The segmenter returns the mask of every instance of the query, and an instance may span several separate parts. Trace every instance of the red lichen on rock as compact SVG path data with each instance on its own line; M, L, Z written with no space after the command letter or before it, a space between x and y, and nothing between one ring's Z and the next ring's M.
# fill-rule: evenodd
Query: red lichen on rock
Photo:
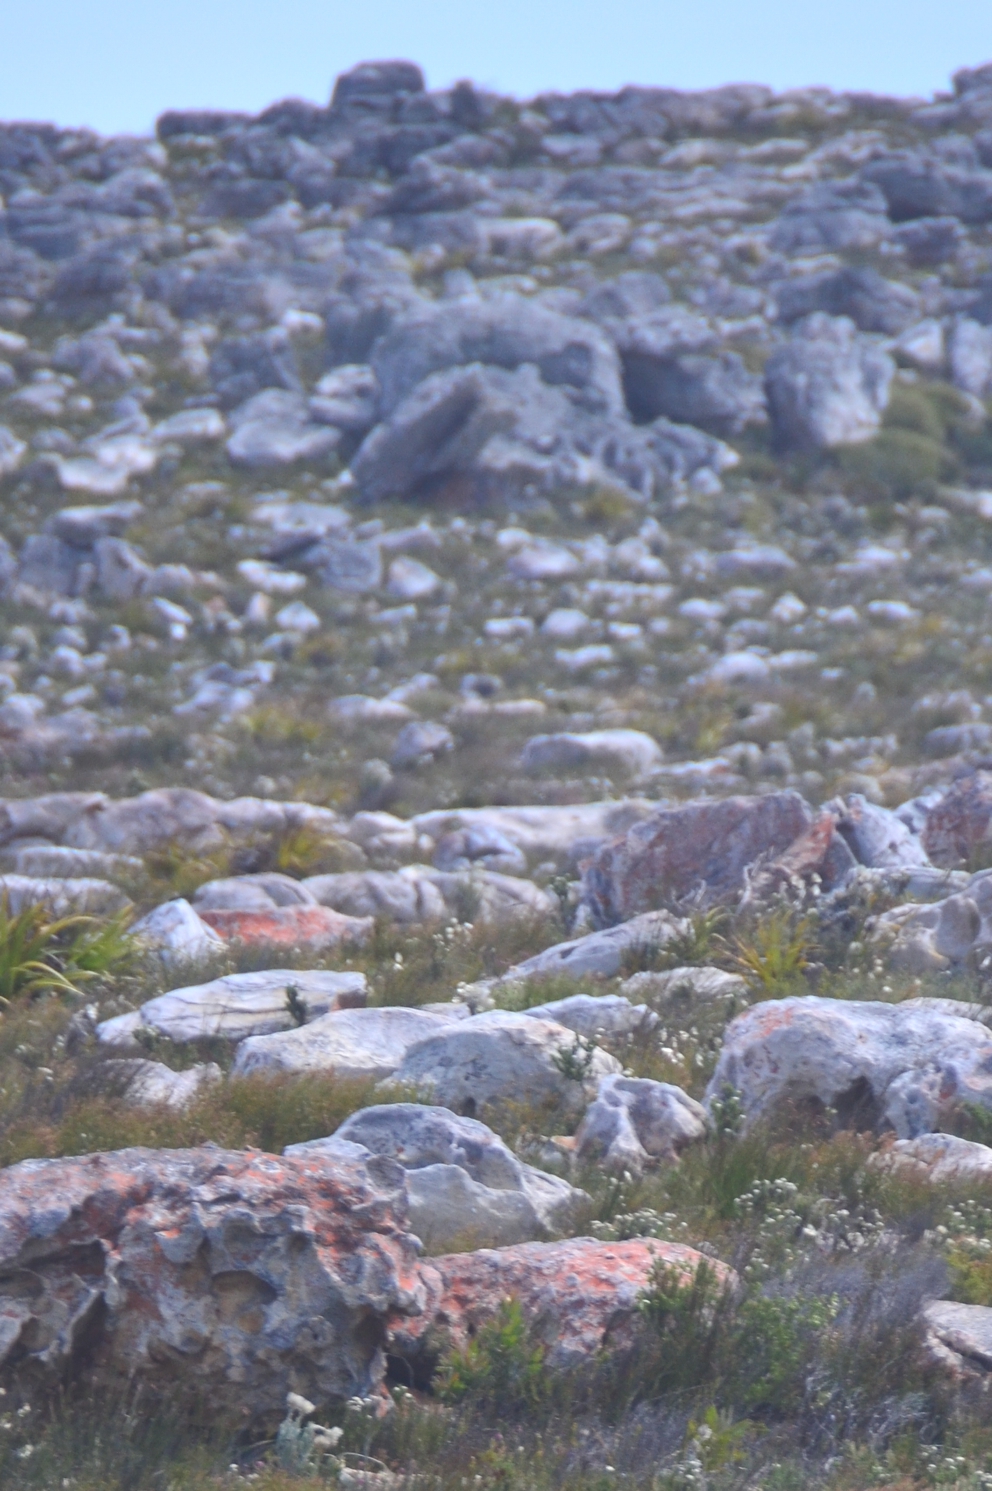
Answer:
M432 1299L419 1318L390 1320L390 1352L414 1363L430 1350L428 1331L435 1343L439 1334L456 1347L464 1347L479 1327L495 1317L506 1298L516 1298L547 1349L547 1362L552 1367L571 1367L587 1360L603 1347L623 1348L631 1343L639 1298L657 1261L675 1267L688 1281L705 1260L721 1280L732 1280L732 1271L689 1247L653 1239L639 1239L609 1243L581 1238L552 1243L534 1243L433 1258L422 1264L422 1273Z
M258 1151L230 1152L208 1146L180 1151L134 1149L70 1159L25 1161L0 1176L0 1371L26 1381L58 1382L84 1364L89 1380L137 1377L209 1397L217 1407L276 1413L290 1388L318 1401L375 1391L383 1376L384 1317L419 1311L428 1300L418 1269L418 1247L407 1230L404 1172L393 1162L376 1156L279 1158Z
M226 941L252 945L289 946L326 950L343 942L362 942L371 932L374 920L369 917L351 917L322 906L297 905L276 908L270 911L254 912L230 910L205 910L197 914Z

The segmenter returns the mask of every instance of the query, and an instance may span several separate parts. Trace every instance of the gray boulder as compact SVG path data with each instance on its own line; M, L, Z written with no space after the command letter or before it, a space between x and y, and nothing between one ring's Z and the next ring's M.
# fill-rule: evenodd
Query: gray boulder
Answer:
M613 1075L601 1079L595 1100L589 1107L575 1136L573 1154L581 1163L597 1163L611 1172L641 1174L645 1168L658 1162L676 1163L682 1148L705 1137L707 1126L705 1109L677 1086L652 1080Z
M749 1126L768 1116L783 1102L806 1103L813 1101L835 1110L842 1125L881 1130L893 1129L899 1138L914 1138L948 1123L957 1108L968 1103L992 1110L992 1032L983 1024L926 1007L843 1001L808 996L760 1003L736 1017L727 1028L719 1061L706 1091L708 1104L732 1087L739 1095Z
M142 1108L166 1107L182 1111L224 1076L217 1063L200 1063L180 1072L174 1071L158 1061L139 1060L116 1060L105 1064L99 1073L124 1082L122 1098L129 1107Z
M932 1362L946 1371L959 1383L976 1383L986 1388L992 1368L992 1308L937 1299L925 1305L922 1314L922 1322L925 1328L924 1343L926 1352Z
M270 872L230 877L207 882L200 886L194 894L192 904L197 912L221 910L252 911L266 911L274 907L315 904L313 896L301 881L277 872Z
M911 870L930 867L930 860L921 841L894 812L870 803L862 794L852 794L846 798L837 820L838 831L847 843L858 863L873 868Z
M428 375L442 370L475 363L513 370L527 363L537 368L543 383L564 389L592 412L619 414L624 406L617 352L602 331L591 322L560 314L523 297L506 293L479 300L465 300L428 307L413 316L398 319L374 347L370 360L382 388L382 408L388 416Z
M887 404L895 366L889 355L859 335L851 319L817 313L798 322L788 343L772 354L767 363L765 376L768 401L776 436L782 444L799 448L826 448L868 440L879 430L881 414Z
M968 224L983 224L992 220L992 171L975 166L958 165L926 150L902 150L871 162L861 171L862 179L877 185L885 197L890 217L896 222L929 217L952 216Z
M471 1117L485 1104L526 1097L532 1103L553 1102L573 1107L582 1099L583 1087L620 1068L616 1059L595 1047L586 1054L573 1032L556 1023L498 1010L452 1024L410 1046L393 1075L393 1081L425 1090L435 1102Z
M530 981L564 976L578 979L586 977L613 978L622 973L625 960L632 955L653 952L689 929L689 920L677 918L665 911L654 911L635 916L626 922L556 944L507 970L499 979L484 980L465 987L464 997L477 1004L486 1003L498 987L508 988Z
M786 253L817 253L871 248L892 234L892 225L887 213L886 197L873 182L850 178L845 180L818 182L787 204L772 228L770 243L774 250Z
M346 1120L330 1139L290 1147L285 1154L318 1153L343 1141L363 1146L373 1153L397 1161L406 1170L410 1226L432 1252L469 1247L496 1247L557 1236L575 1225L590 1204L587 1196L564 1181L521 1162L496 1134L476 1119L461 1117L444 1108L405 1103L366 1108Z
M379 384L373 369L365 364L347 364L338 367L323 376L317 383L309 404L311 418L352 434L363 435L377 422L379 405Z
M658 1016L643 1004L634 1007L625 996L615 994L603 995L575 994L564 999L530 1007L522 1012L528 1017L549 1020L565 1026L586 1038L602 1036L623 1038L634 1035L647 1035L658 1023Z
M817 312L849 317L863 331L897 335L921 319L920 299L909 286L885 279L878 271L866 268L845 267L796 277L776 284L774 291L779 319L788 324Z
M924 905L904 904L883 913L875 920L871 933L872 940L887 955L892 967L916 974L943 972L955 967L980 966L992 948L992 872L986 871L973 876L963 890Z

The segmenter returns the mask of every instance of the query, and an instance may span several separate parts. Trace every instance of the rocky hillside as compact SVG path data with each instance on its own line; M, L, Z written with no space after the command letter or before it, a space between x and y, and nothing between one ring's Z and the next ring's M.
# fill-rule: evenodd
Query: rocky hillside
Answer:
M3 1486L120 1491L322 1479L353 1491L433 1490L729 1491L992 1485L987 1399L992 1365L992 65L962 71L934 101L738 85L696 94L655 87L511 101L464 84L431 93L412 62L378 62L341 76L327 107L288 99L259 114L166 112L150 140L24 123L0 125L0 1405Z

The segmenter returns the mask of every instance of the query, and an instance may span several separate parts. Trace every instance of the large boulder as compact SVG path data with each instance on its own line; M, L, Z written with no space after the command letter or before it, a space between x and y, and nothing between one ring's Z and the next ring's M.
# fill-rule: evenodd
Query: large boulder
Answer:
M447 369L479 363L512 371L527 363L536 367L544 384L563 388L591 411L618 414L624 408L618 356L608 337L593 323L557 312L515 294L505 293L482 299L467 299L433 305L428 303L413 314L397 320L374 347L370 360L380 382L383 411L388 415L430 374Z
M332 1138L292 1147L285 1153L316 1152L346 1141L399 1162L407 1172L410 1227L432 1251L501 1246L556 1236L574 1226L590 1205L587 1197L563 1180L522 1163L494 1132L477 1120L456 1115L445 1108L403 1103L363 1109L345 1121Z
M249 1037L240 1044L231 1073L235 1075L319 1072L353 1080L387 1079L401 1066L409 1048L446 1028L449 1022L444 1016L415 1009L391 1007L334 1011L295 1029Z
M992 772L978 769L954 782L948 790L929 810L920 836L926 853L933 864L950 869L966 864L972 854L992 836Z
M816 312L825 312L833 316L848 316L863 331L897 335L921 318L920 300L908 286L885 279L876 269L844 267L799 276L781 283L775 287L778 317L787 324Z
M486 1104L510 1100L580 1106L585 1086L594 1085L599 1077L621 1070L619 1061L598 1048L585 1049L574 1032L553 1022L497 1009L448 1026L411 1045L393 1074L393 1080L427 1092L435 1102L467 1116L473 1116Z
M614 1173L640 1174L645 1167L661 1161L674 1164L683 1148L705 1136L707 1126L705 1109L677 1086L651 1080L621 1076L607 1076L600 1081L597 1096L588 1109L575 1136L573 1153L583 1163L598 1163Z
M760 859L770 859L786 850L810 825L812 813L803 798L791 790L754 797L732 797L721 800L703 800L660 809L631 828L624 837L602 847L583 870L583 900L596 924L607 927L659 905L677 906L696 893L706 905L729 899L744 888L746 871Z
M605 1244L584 1237L553 1243L539 1243L436 1257L422 1265L421 1274L431 1298L423 1317L416 1320L399 1315L390 1324L390 1353L408 1361L418 1378L428 1375L438 1348L438 1337L460 1350L467 1346L480 1327L493 1320L508 1297L517 1300L546 1350L547 1367L560 1370L585 1365L603 1350L620 1351L634 1343L639 1303L657 1265L671 1267L688 1284L704 1262L721 1282L732 1285L734 1276L727 1266L683 1245L647 1238Z
M417 1245L407 1229L402 1168L379 1156L298 1156L280 1159L257 1151L231 1152L209 1146L192 1150L129 1150L70 1159L26 1161L5 1171L0 1208L0 1372L24 1388L30 1383L57 1387L84 1363L88 1383L143 1381L158 1393L184 1394L217 1412L277 1415L290 1388L320 1402L376 1392L384 1374L385 1316L403 1317L427 1303L417 1269Z
M878 431L896 366L889 355L860 334L848 316L831 316L821 312L809 316L798 322L789 341L770 356L765 373L768 402L776 437L782 445L803 449L828 448L870 440Z
M252 1036L294 1029L335 1010L365 1006L367 986L363 973L277 969L265 971L226 975L203 984L176 989L147 1001L139 1010L104 1021L97 1027L98 1040L109 1045L131 1044L142 1037L163 1037L179 1044L215 1038L236 1042Z
M972 1103L992 1111L992 1032L979 1022L921 1004L893 1005L808 996L760 1003L735 1018L727 1028L719 1061L707 1089L707 1104L722 1097L728 1087L738 1092L749 1127L772 1115L783 1103L834 1109L843 1125L894 1131L901 1138L915 1138L947 1122L959 1106Z

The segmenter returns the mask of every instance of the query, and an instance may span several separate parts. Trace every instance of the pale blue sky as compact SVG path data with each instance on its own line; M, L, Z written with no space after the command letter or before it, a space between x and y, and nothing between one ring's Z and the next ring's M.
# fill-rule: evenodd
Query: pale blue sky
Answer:
M145 131L165 107L208 106L255 110L286 95L325 101L334 75L363 59L404 56L422 63L432 87L466 77L522 97L547 89L616 88L628 82L695 87L742 80L767 82L778 88L810 84L924 95L946 88L951 70L992 58L992 0L487 0L213 0L0 0L0 119L30 118L93 126L106 132Z

